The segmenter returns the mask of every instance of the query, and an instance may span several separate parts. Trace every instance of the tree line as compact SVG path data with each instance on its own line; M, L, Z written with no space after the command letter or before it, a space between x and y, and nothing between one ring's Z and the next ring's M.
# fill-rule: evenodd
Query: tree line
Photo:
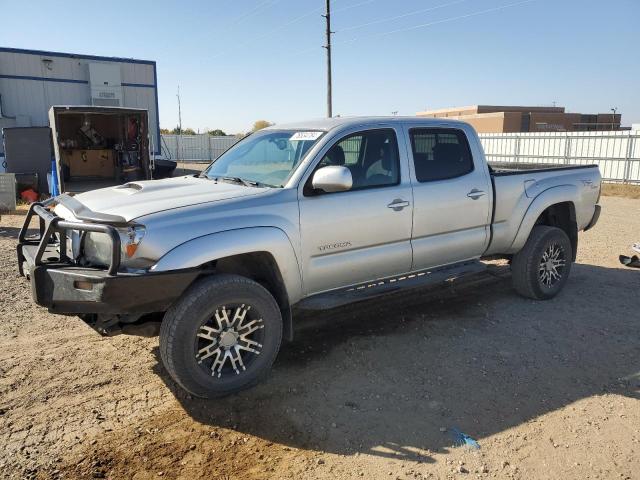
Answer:
M190 128L181 128L177 126L172 129L161 128L160 131L161 134L188 135L196 135L197 133L194 129ZM274 123L264 120L258 120L254 122L251 132L255 132L264 128L274 125ZM206 133L212 136L226 136L227 134L223 130L219 129L214 129L212 130L207 130L202 133ZM245 135L245 133L240 133L239 136Z

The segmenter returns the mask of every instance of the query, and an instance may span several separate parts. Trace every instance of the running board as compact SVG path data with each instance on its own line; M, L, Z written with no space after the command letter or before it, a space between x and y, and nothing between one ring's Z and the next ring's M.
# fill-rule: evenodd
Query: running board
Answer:
M479 261L469 261L429 270L425 270L399 276L391 277L314 295L301 300L294 307L305 310L326 310L392 293L438 284L456 279L465 276L484 272L487 268L485 264Z

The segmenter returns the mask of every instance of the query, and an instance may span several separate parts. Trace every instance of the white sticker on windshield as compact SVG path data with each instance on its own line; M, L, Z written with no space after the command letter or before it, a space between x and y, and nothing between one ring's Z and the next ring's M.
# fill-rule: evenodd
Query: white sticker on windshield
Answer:
M316 131L308 131L304 132L297 132L288 140L291 141L304 141L315 140L319 138L322 134L324 132Z

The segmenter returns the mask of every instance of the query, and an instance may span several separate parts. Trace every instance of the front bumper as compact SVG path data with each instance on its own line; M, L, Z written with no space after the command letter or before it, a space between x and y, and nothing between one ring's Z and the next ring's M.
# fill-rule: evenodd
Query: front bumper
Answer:
M32 294L35 302L55 313L70 314L140 314L165 311L179 297L201 272L195 270L155 273L133 273L119 272L119 238L113 226L64 221L45 208L44 204L33 204L30 209L20 234L17 248L18 268L20 273L30 279ZM66 238L64 233L67 229L90 231L101 231L111 235L113 254L109 269L88 268L75 265L65 254ZM38 216L40 221L40 236L27 238L27 229L34 215Z

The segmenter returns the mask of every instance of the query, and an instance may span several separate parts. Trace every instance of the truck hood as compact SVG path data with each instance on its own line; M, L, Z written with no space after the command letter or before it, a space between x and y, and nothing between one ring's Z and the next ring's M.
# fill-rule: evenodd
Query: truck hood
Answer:
M118 186L95 190L80 194L73 197L94 212L119 216L129 221L139 217L159 212L193 205L232 199L261 194L270 189L264 188L251 187L190 176L158 180L133 182Z

